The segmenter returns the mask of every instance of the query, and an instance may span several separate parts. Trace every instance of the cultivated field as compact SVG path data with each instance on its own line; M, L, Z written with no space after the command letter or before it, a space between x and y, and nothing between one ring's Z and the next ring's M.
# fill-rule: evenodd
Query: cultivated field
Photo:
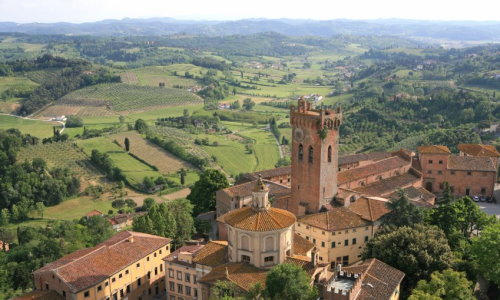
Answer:
M128 138L130 142L130 152L145 161L149 164L157 167L160 173L165 174L175 172L182 168L188 169L189 168L194 168L188 163L179 159L173 155L165 151L159 147L144 139L141 135L134 131L127 132L123 132L118 134L107 136L111 141L116 140L124 147L124 142L125 138Z
M80 140L77 142L80 147L82 147L85 153L90 156L93 149L96 149L103 153L107 153L116 166L117 167L122 170L128 181L132 184L138 184L142 183L144 177L148 176L156 178L162 175L159 172L155 171L150 167L129 155L124 149L114 143L106 137L100 137L84 140Z
M13 116L7 115L0 115L0 129L4 129L15 128L26 134L30 134L37 137L41 138L45 138L53 136L53 126L57 126L59 129L60 124L56 123L25 119L17 118Z
M54 115L69 114L75 114L81 116L101 116L125 114L150 111L170 107L198 104L204 103L201 98L187 91L179 89L140 86L125 84L100 84L75 91L61 98L53 105L38 114L40 116L50 117Z
M0 79L0 96L5 91L9 89L19 89L23 90L32 89L39 85L38 84L25 77L7 77L1 76Z
M43 158L47 163L48 167L52 168L56 167L69 169L73 172L87 178L92 178L101 175L92 165L87 155L72 142L58 142L56 143L40 144L27 147L23 147L18 156L18 160L21 161L27 160L29 161L35 158Z
M168 67L160 66L156 66L152 67L148 67L129 70L125 72L120 74L122 82L130 84L137 84L143 86L151 86L158 87L159 83L165 83L165 86L171 88L175 86L181 86L186 88L198 85L194 79L190 79L180 76L176 76L172 75L173 71L171 71ZM184 73L179 73L179 75L184 75Z

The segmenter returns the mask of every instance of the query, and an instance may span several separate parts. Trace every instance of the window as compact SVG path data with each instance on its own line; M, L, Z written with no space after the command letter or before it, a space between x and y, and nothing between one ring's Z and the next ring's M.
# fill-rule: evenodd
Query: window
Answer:
M97 291L101 291L102 290L102 286L100 285L97 287Z
M323 257L319 256L319 260L322 261L323 261Z
M265 257L264 261L267 262L273 262L274 260L274 256L267 256L269 257Z
M342 261L343 266L347 266L349 263L349 256L343 256Z
M309 146L308 155L308 162L311 163L313 162L313 147L311 146Z
M193 277L193 283L196 284L197 283L197 279L196 275L194 276Z
M174 270L173 269L169 269L169 276L170 278L174 278Z
M187 296L191 296L191 287L187 286L185 288L185 292Z
M349 245L349 241L346 239L344 242L344 246L348 246Z
M481 194L485 194L486 192L486 188L482 187L481 190Z
M427 173L428 174L432 174L432 170L428 170Z
M170 299L171 300L176 300L175 296L172 296L171 294Z
M443 173L441 172L443 171L439 170L436 172L440 175Z
M198 293L196 287L194 290L194 297L198 297Z
M123 277L121 273L117 276L120 278L122 278Z
M169 250L169 246L168 245L164 248L168 251Z
M245 262L250 263L250 257L246 255L242 255L241 258L242 262Z
M137 282L137 286L141 286L141 278L138 278Z
M185 280L186 282L190 282L191 281L190 274L189 273L185 273Z
M169 287L170 291L175 291L175 283L173 282L169 282Z
M125 272L125 274L129 274L129 270L127 269Z
M451 173L450 171L451 175L455 175L455 171L451 171Z
M379 181L380 181L384 178L383 177L379 175L379 177L378 175L376 179Z
M443 164L443 160L439 160L439 164Z
M433 164L433 160L428 160L429 165L430 164Z
M155 251L154 256L155 257L157 257L157 253Z
M149 256L145 259L148 261L149 261Z
M131 287L132 286L128 285L127 284L126 291L127 294L131 292Z
M86 298L90 296L90 292L89 291L85 291L84 293L84 297Z
M161 255L162 254L162 250L159 250L159 254Z
M336 244L336 242L334 241L332 242L331 243L331 248L335 248Z
M352 244L355 245L357 242L356 238L353 238L352 240Z
M365 227L365 230L368 231L369 229L369 227Z
M241 249L246 250L250 250L250 244L249 237L245 235L241 236L241 246L240 244Z
M309 236L306 236L306 240L309 240Z
M182 280L182 272L181 271L177 271L177 278L178 280Z
M147 274L147 278L150 279L151 278L151 274L150 270Z
M115 282L116 280L116 278L114 276L112 279L112 282Z
M140 263L137 263L136 266L137 268L140 267Z
M316 240L317 239L313 238L313 243L316 244Z
M469 170L467 173L468 176L471 176L472 174L471 170L470 172Z
M440 189L444 189L444 183L439 183L439 187Z
M163 273L163 264L160 264L159 268L161 273L162 271Z
M367 242L368 242L369 238L368 236L365 236L364 241Z
M177 284L177 292L181 294L183 293L183 285L181 284Z
M303 159L303 145L301 144L299 144L298 153L298 157L299 161L302 161Z
M64 298L65 296L66 298L66 292L64 291L62 293Z
M154 271L155 275L158 275L158 268L156 267L155 266Z
M109 284L109 282L106 281L105 284L106 288Z
M323 247L325 247L325 242L323 240L321 243L322 248Z
M332 162L332 146L329 146L328 149L328 154L327 158L329 163Z

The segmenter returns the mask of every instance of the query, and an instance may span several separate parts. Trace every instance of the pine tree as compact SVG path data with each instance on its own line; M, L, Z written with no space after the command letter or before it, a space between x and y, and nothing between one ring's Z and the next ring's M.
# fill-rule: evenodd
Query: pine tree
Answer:
M130 150L130 142L127 136L124 141L125 148L127 152Z

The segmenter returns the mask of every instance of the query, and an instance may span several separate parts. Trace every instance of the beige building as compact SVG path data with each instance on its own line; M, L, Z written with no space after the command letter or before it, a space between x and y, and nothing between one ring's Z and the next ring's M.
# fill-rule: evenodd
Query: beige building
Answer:
M345 266L352 264L361 260L361 252L365 245L374 235L380 224L379 219L385 214L389 212L386 206L386 199L363 198L358 199L348 207L335 207L328 211L316 214L307 215L298 219L295 230L297 234L310 241L316 246L318 254L319 263L329 263L333 267L337 264L341 264Z
M106 299L133 299L144 300L164 296L165 286L165 280L163 258L170 253L170 239L142 233L125 231L115 235L97 246L76 251L42 267L33 273L35 290L51 290L57 293L65 299L80 300L93 299L97 300Z

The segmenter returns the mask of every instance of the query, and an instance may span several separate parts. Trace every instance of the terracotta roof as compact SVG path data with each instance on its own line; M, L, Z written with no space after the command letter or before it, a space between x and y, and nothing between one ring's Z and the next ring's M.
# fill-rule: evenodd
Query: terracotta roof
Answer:
M414 204L420 206L424 206L426 207L434 205L435 200L436 196L422 187L418 187L418 188L412 186L404 189L403 190L407 195L410 201ZM398 192L396 191L386 197L391 198L398 198L399 196Z
M228 241L211 241L208 243L198 251L196 253L193 259L194 264L195 263L212 267L217 266L223 264L227 262L227 251Z
M333 231L364 226L371 224L362 218L361 216L345 207L333 207L332 209L326 212L319 213L315 214L307 215L303 217L298 220L299 222L303 223L329 231Z
M60 259L48 264L33 273L48 272L52 272L62 280L69 287L72 292L77 292L90 287L102 281L128 266L157 250L164 247L170 243L170 239L138 232L125 231L117 234L100 244L94 247L80 250L65 256Z
M64 300L65 298L60 295L56 292L52 290L46 290L40 291L42 290L35 290L37 291L32 291L17 297L13 298L13 300Z
M260 209L256 209L252 207L243 207L227 213L220 220L233 227L245 230L254 231L270 231L277 230L289 227L295 223L296 219L295 215L289 211L277 208Z
M417 147L417 149L419 153L423 153L440 154L451 153L451 152L447 146L439 145L429 145L427 146L421 146Z
M285 263L289 263L294 264L300 267L310 275L311 275L315 272L316 268L309 257L305 256L294 255L292 256L286 257L285 262Z
M100 216L104 215L103 213L97 210L93 210L91 211L84 216L89 217L96 216Z
M450 156L447 163L447 169L450 170L478 171L487 171L496 172L497 170L494 164L492 159L489 157L465 156Z
M387 201L378 200L371 198L367 198L361 197L351 204L348 208L355 213L360 215L363 219L371 221L375 221L379 219L384 215L390 212L386 205Z
M183 265L193 267L195 266L195 263L189 263L178 259L180 253L183 252L194 254L204 247L206 245L202 244L197 244L199 245L190 245L184 246L179 248L163 259L165 261Z
M258 179L260 173L260 176L261 174L263 179L268 179L274 177L287 175L291 174L291 166L285 166L283 167L282 167L266 170L259 171L251 173L245 174L244 177L250 180L254 180Z
M338 162L339 168L343 165L354 163L361 161L371 160L376 161L380 160L394 156L392 153L388 152L374 152L370 153L361 153L349 155L341 156L339 157Z
M293 252L295 255L299 255L306 256L308 252L314 248L315 246L313 243L307 240L296 233L294 233L293 242Z
M257 268L254 266L247 263L228 263L222 265L216 266L207 274L200 279L199 278L199 282L208 283L213 283L217 281L230 281L234 283L244 291L248 291L255 283L260 282L264 287L266 279L267 270Z
M420 176L415 175L410 172L400 175L391 177L384 179L378 181L365 186L354 188L354 190L360 193L369 195L374 196L379 196L386 195L393 192L399 188L402 188L420 181L421 180Z
M398 270L379 260L373 258L363 262L362 264L354 266L344 267L342 269L343 271L355 273L363 275L361 291L356 299L357 300L362 300L385 299L389 300L396 289L403 279L405 275L402 271Z
M251 195L255 188L257 183L257 179L252 181L236 185L223 189L223 191L232 197L240 196L246 196ZM265 184L269 189L269 195L271 196L289 194L290 192L290 188L286 186L269 181L263 180Z
M474 156L498 157L500 157L500 153L496 150L495 146L491 145L479 144L459 144L457 147L460 151L466 154Z
M372 164L356 168L343 171L338 173L338 184L343 184L365 178L366 177L398 168L412 164L411 162L402 158L398 156L393 157L387 158L376 162Z

